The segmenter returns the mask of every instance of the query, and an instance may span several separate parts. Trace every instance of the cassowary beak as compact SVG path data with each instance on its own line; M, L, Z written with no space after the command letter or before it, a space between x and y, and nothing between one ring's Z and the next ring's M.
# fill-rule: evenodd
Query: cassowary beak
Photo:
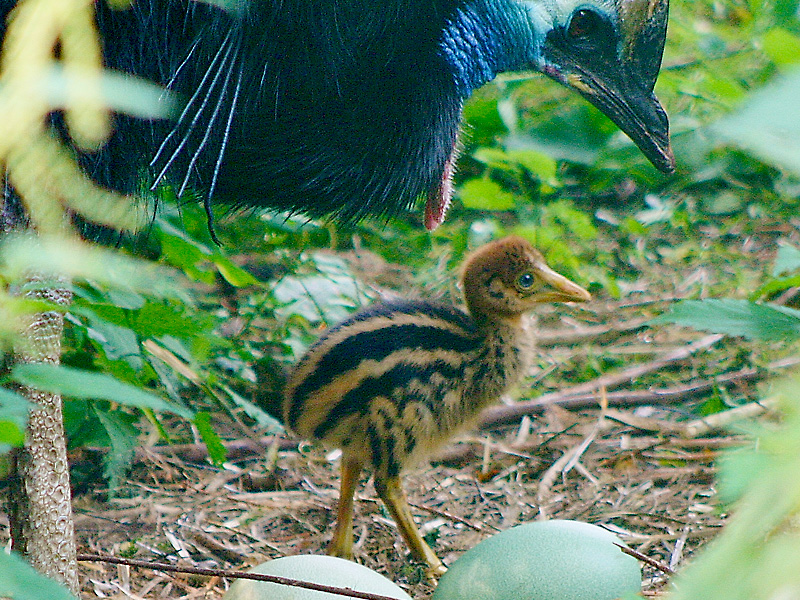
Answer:
M628 135L655 167L668 174L675 170L675 159L670 146L668 117L656 96L651 92L636 85L621 68L619 73L605 76L577 71L567 77L565 83L577 91L606 115L624 132Z
M661 171L669 173L675 170L675 161L670 144L668 116L653 92L660 67L666 34L667 0L651 0L645 3L639 2L618 3L623 6L620 22L622 44L611 43L616 36L605 30L611 26L606 22L581 23L582 30L572 26L552 30L547 36L544 46L545 61L542 70L547 75L579 93L597 107L631 138L649 160ZM586 34L586 25L591 25L594 29ZM637 9L643 6L646 12Z

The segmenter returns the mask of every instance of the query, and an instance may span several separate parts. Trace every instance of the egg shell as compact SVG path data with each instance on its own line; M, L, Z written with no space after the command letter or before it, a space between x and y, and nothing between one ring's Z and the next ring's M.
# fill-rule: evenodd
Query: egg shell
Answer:
M348 560L329 556L309 555L295 555L272 560L253 567L247 572L272 575L325 585L381 595L401 600L412 600L403 590L384 576L368 568ZM224 596L224 600L347 600L347 596L273 583L242 579L236 579Z
M641 591L641 569L638 561L614 545L623 543L614 534L598 526L564 519L530 523L512 528L483 541L456 560L441 579L431 600L612 600Z

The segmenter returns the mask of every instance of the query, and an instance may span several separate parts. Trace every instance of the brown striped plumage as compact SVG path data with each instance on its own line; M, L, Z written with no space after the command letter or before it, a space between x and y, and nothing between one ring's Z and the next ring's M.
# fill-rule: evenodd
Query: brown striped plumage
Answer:
M376 491L395 519L415 558L428 564L433 573L442 573L445 568L421 537L414 524L399 482L402 469L426 457L432 450L475 419L482 408L495 401L525 373L533 348L533 336L526 328L523 315L540 302L588 301L589 292L548 268L540 253L519 237L508 237L480 248L466 260L461 276L468 313L442 304L424 300L380 303L362 310L324 334L297 365L288 380L284 403L284 420L297 434L343 450L341 489L337 525L330 549L331 554L352 557L352 496L364 465L373 467Z

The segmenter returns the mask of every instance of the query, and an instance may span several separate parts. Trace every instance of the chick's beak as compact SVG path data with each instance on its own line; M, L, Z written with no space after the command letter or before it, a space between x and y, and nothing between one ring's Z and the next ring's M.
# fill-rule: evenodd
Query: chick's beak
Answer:
M554 271L545 265L539 265L536 269L536 274L547 286L533 296L532 300L539 302L582 302L589 301L591 297L590 293L582 287L578 285L562 275Z

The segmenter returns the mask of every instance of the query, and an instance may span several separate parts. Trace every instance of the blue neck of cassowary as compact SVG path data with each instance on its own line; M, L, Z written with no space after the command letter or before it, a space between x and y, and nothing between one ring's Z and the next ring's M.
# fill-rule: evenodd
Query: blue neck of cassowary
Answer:
M476 0L460 7L444 29L440 44L441 55L452 70L457 91L462 98L466 98L476 89L495 78L498 73L506 71L532 69L538 61L539 47L528 16L518 2L505 0Z

